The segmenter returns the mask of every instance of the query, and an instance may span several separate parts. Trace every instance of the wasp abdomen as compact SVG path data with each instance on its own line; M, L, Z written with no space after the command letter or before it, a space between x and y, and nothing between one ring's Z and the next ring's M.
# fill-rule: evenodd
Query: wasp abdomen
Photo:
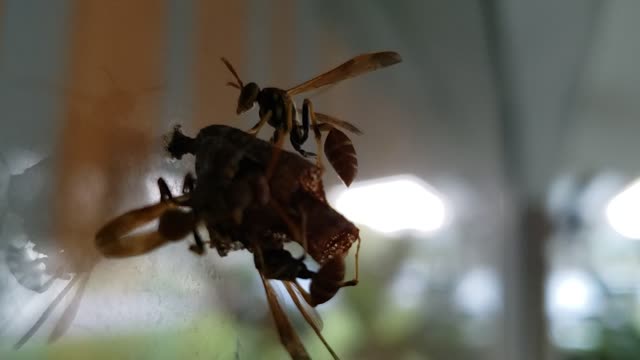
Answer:
M344 133L334 128L329 133L325 141L324 151L329 161L347 187L351 184L357 173L358 166L356 152L352 142Z
M314 306L324 303L334 297L334 296L340 288L345 275L345 263L342 256L336 256L325 263L313 277L310 287L310 296Z

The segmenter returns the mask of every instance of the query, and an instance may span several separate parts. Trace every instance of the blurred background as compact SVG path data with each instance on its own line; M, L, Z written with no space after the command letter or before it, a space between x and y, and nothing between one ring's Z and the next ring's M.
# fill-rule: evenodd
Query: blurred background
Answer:
M102 260L93 246L94 233L107 220L127 210L158 201L157 177L165 177L176 192L194 160L168 161L161 138L177 123L191 136L208 124L225 124L248 130L258 119L257 110L236 117L237 90L224 85L233 78L218 58L228 57L244 81L288 89L362 52L393 50L402 54L403 63L309 94L317 110L357 124L366 134L352 137L359 157L359 175L348 191L331 170L325 174L325 186L333 206L361 227L361 285L341 291L332 301L319 307L327 340L343 359L637 359L640 353L640 175L639 148L640 42L636 41L638 1L412 0L297 1L291 0L194 1L0 0L0 359L108 359L288 359L280 345L252 258L246 252L195 257L184 240L143 256L119 260ZM293 321L314 360L331 358L315 335L287 303ZM50 346L46 344L50 333L55 339L65 328L67 333ZM68 322L65 308L78 310Z

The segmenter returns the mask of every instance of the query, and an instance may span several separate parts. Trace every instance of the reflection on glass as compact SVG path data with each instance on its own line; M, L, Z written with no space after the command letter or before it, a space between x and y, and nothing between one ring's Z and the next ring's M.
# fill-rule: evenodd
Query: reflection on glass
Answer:
M606 208L606 213L607 219L612 228L622 236L632 239L640 239L640 221L638 221L638 215L640 212L640 180L636 180L628 187L611 199Z
M564 270L552 273L547 286L547 308L550 314L555 317L584 318L594 315L599 312L601 305L601 299L597 288L593 281L588 275L581 271L577 270Z
M572 320L566 319L559 321L554 321L551 326L550 332L551 337L555 344L561 348L569 350L582 350L582 351L595 349L601 342L601 335L602 329L600 324L596 321Z
M481 318L495 315L502 307L500 283L494 270L486 268L476 268L466 273L457 286L454 299L457 305L466 313L471 316Z
M377 231L388 234L405 231L432 232L439 229L445 224L446 214L444 202L440 195L430 186L414 176L404 175L372 180L366 182L354 183L349 189L341 189L330 193L330 198L335 199L336 209L348 218L357 223L366 225Z

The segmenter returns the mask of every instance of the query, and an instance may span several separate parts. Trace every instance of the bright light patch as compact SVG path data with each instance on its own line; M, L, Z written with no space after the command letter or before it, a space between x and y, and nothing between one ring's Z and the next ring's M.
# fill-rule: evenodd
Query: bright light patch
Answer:
M424 261L408 260L402 264L399 270L394 277L394 279L390 284L390 290L386 293L390 297L393 304L403 309L416 309L423 305L425 293L429 284L430 277L428 265Z
M593 281L588 275L581 271L576 270L556 272L552 274L548 284L547 308L550 313L557 317L574 317L581 318L591 316L598 312L601 305L601 297Z
M375 230L385 233L392 233L409 230L424 232L432 232L442 227L445 222L445 208L442 198L429 186L414 176L399 176L354 184L348 189L342 190L334 197L336 209L351 221L368 226Z
M502 305L501 298L501 288L498 278L493 270L486 268L478 268L472 270L463 277L455 290L454 299L455 303L464 311L470 315L478 317L484 317L495 314Z
M611 199L606 208L606 216L609 223L616 232L625 237L633 239L640 239L640 180L636 180L635 182Z

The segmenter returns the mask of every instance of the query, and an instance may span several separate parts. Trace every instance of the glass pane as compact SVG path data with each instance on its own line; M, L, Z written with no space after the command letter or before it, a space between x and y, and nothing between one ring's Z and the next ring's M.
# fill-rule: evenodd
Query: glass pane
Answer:
M632 358L638 344L636 226L637 191L635 69L637 48L634 38L636 4L576 0L559 3L531 2L329 0L318 2L242 0L234 2L159 0L128 2L71 0L31 2L0 0L0 243L0 359L36 357L282 359L289 356L278 336L254 255L245 249L219 254L224 237L201 226L197 229L204 243L218 241L218 248L197 256L192 219L217 222L214 230L226 232L213 213L240 223L234 238L260 227L261 222L225 208L226 204L266 197L276 213L274 182L265 196L261 175L270 171L262 157L233 163L244 171L211 169L223 191L200 194L212 184L196 181L196 192L183 195L183 180L188 172L204 178L204 168L190 155L170 160L167 143L176 124L186 136L195 137L200 129L213 124L248 130L257 125L277 91L290 89L356 56L376 51L398 51L401 63L293 96L297 108L311 100L324 142L333 126L342 129L356 151L357 173L351 186L344 185L345 171L316 145L313 122L308 126L302 109L295 114L293 136L284 138L283 149L311 169L317 157L300 155L295 145L321 156L326 200L313 215L290 206L275 215L256 205L274 239L304 224L309 229L303 288L317 280L323 268L315 248L334 239L324 235L343 218L328 216L334 209L360 229L359 285L341 288L329 301L316 307L327 342L342 359L553 359ZM133 209L160 203L160 176L175 197L196 199L140 231L171 223L181 239L122 259L106 258L95 240L97 231L111 219ZM272 281L292 324L312 359L332 356L304 319L282 285ZM274 260L281 275L300 270L304 247L287 243L288 258ZM285 107L275 107L256 138L272 141ZM239 106L239 88L254 82L259 86L252 109ZM355 242L345 258L347 281L355 275ZM215 160L233 162L235 152L217 152ZM344 143L334 131L329 146ZM362 134L336 124L351 122ZM285 213L297 221L284 226ZM236 75L220 59L225 57Z

